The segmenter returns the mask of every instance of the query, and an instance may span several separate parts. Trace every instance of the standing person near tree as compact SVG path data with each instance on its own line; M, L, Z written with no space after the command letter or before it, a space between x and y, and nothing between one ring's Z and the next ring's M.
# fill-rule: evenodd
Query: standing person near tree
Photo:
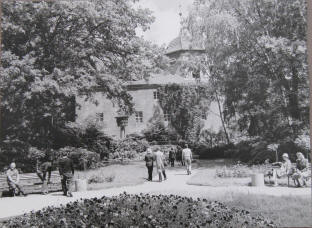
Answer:
M190 175L191 173L191 169L192 157L192 153L190 149L188 148L188 144L185 144L185 148L182 151L182 161L184 161L186 166L187 171L187 175Z
M176 158L176 154L173 148L171 148L169 154L169 160L172 168L173 166L174 168L174 163Z
M72 197L73 176L74 176L74 168L72 160L69 158L67 154L64 154L62 158L61 157L58 163L59 167L59 172L62 178L62 189L65 196Z
M38 163L36 168L37 168L36 172L39 178L41 179L42 183L42 194L48 194L48 185L50 182L52 167L52 158L49 158L39 166ZM47 177L47 172L48 174L48 180Z
M164 156L163 151L162 153L158 147L156 148L155 149L156 152L154 153L156 164L157 170L159 177L159 182L162 182L162 175L164 176L164 180L166 180L167 179L165 171L164 162L165 157Z
M178 145L177 148L177 157L176 155L177 159L177 160L181 162L181 166L184 166L185 165L183 160L182 159L182 150L181 146Z
M153 161L154 163L155 158L150 147L149 149L148 147L147 151L147 155L146 153L145 158L146 166L148 170L148 181L152 181L153 165Z

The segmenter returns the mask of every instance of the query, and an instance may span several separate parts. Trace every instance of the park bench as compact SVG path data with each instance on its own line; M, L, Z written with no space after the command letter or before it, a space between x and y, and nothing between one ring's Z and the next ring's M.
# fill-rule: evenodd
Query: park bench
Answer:
M281 168L277 165L274 165L270 164L266 166L266 171L267 175L265 175L269 178L269 182L271 181L272 175L267 173L269 172L267 171L273 170L271 169L276 169ZM309 163L308 172L309 175L308 176L303 179L307 182L311 179L311 163ZM291 175L287 175L287 185L289 188L290 184ZM292 167L296 167L296 164L294 163L292 163Z
M23 188L23 189L27 194L34 193L41 193L42 183L42 182L36 173L23 173L21 174L20 175L20 184ZM58 171L53 171L51 174L50 183L48 186L49 192L54 192L59 191L62 189L61 184L61 178ZM6 174L0 174L0 197L7 195L7 196L10 195L8 183L7 185L7 178ZM48 173L47 176L48 178Z

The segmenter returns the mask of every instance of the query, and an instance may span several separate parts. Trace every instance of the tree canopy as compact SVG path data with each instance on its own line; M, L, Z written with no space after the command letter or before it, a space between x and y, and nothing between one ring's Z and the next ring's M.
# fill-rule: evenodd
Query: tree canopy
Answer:
M224 98L222 115L235 140L241 136L259 137L270 142L277 142L289 139L294 141L298 136L308 131L309 93L307 69L306 23L306 1L302 0L286 1L250 0L203 0L195 2L184 22L195 41L201 40L204 44L206 52L196 63L203 73L208 74L216 98Z
M115 101L126 111L131 112L132 108L131 98L126 91L123 85L124 81L141 79L148 76L150 72L161 70L164 63L162 59L162 49L136 36L136 28L146 30L154 19L149 10L133 7L133 1L107 0L80 0L44 1L13 1L2 1L2 47L1 60L2 60L0 86L1 96L1 127L2 139L17 139L33 144L46 145L51 135L51 124L61 126L67 121L73 119L72 97L82 93L91 96L94 89L99 89L109 98Z

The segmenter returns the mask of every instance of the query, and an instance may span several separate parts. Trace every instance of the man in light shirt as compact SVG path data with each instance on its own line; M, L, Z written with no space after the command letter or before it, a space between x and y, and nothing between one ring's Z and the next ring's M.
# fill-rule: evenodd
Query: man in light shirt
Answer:
M191 167L192 157L192 153L190 149L188 148L188 144L186 144L184 149L182 151L182 161L185 163L187 171L187 175L190 175L191 173Z
M13 197L14 196L18 194L22 194L23 196L27 196L23 190L21 185L20 184L20 178L18 170L16 168L16 164L13 162L12 162L9 167L9 168L6 173L7 177L7 180L10 191L13 193Z

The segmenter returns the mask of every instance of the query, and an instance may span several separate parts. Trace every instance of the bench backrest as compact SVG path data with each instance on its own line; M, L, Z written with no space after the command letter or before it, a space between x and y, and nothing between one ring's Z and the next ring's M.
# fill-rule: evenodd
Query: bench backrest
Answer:
M36 173L22 173L24 174L20 174L20 184L23 185L32 185L37 183L41 183L41 181L39 177L38 177ZM1 176L0 174L0 188L4 188L8 187L7 182L7 176L6 174L2 174ZM53 182L58 182L62 179L61 178L58 171L54 171L52 172L51 173L51 177L50 181Z

